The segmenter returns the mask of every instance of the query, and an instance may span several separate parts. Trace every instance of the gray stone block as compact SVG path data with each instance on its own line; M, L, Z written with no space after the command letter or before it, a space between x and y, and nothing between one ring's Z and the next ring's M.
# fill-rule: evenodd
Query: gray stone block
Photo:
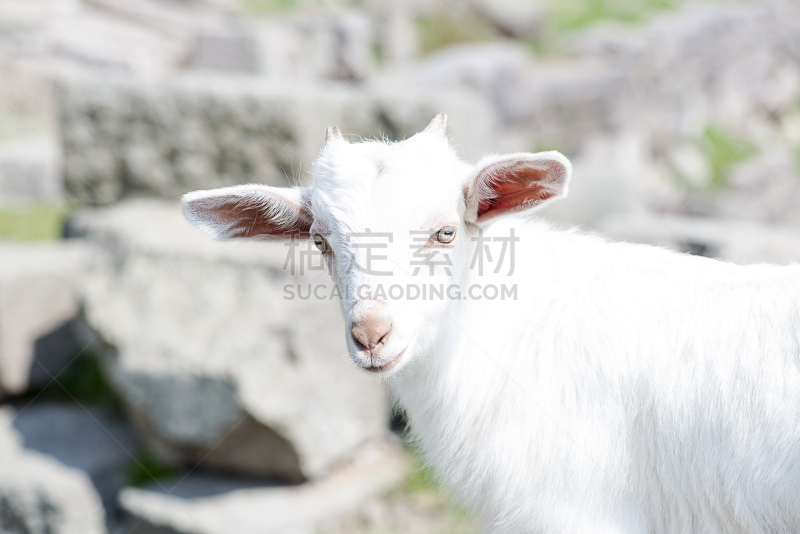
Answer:
M675 250L703 256L719 258L736 263L747 264L763 262L785 264L800 261L800 240L795 227L767 225L762 223L732 219L691 217L678 215L647 215L637 214L610 218L602 223L599 228L602 233L614 239L662 246Z
M7 394L22 394L33 388L42 387L72 359L76 351L70 324L80 312L80 281L87 258L88 250L79 244L52 243L48 244L0 244L0 337L0 392Z
M282 185L302 179L324 143L324 132L330 124L338 124L343 132L366 136L384 134L391 138L406 137L422 129L438 111L449 113L450 131L456 143L464 147L468 157L480 155L492 138L490 114L479 98L457 92L399 91L395 88L373 91L341 85L292 85L240 79L221 80L215 85L204 74L167 80L130 80L115 90L115 84L99 81L74 80L63 83L61 95L61 126L64 133L71 132L64 145L67 192L83 201L103 204L128 197L147 196L175 198L191 190L250 182Z
M16 432L24 448L29 451L34 451L50 456L66 466L83 472L88 476L101 498L108 515L113 515L117 504L117 492L124 486L126 468L137 461L139 448L138 440L131 425L107 410L70 404L44 401L26 407L17 413L9 430Z
M64 195L60 156L45 141L35 138L13 142L7 142L0 144L0 205L5 205L29 202L50 202L62 200Z
M264 486L191 475L177 484L165 484L165 488L151 489L125 489L120 496L121 507L127 515L132 534L258 534L266 532L273 534L314 534L322 528L357 514L366 502L377 494L398 491L408 462L400 451L387 445L379 449L367 451L348 465L342 467L322 481L293 486Z
M0 424L4 430L0 431L0 528L4 532L23 534L102 534L106 532L103 509L100 500L89 479L83 472L66 466L49 456L33 451L25 450L20 443L20 438L11 426L16 411L8 407L1 407L0 412Z
M294 481L319 478L336 465L352 458L362 446L385 437L388 431L388 403L381 385L360 374L349 362L342 333L343 325L337 300L285 299L284 284L324 283L332 291L332 280L322 271L291 272L283 269L288 249L283 243L224 243L209 241L183 219L178 204L160 201L130 201L108 209L88 210L77 214L68 225L70 235L81 237L98 245L97 263L87 272L86 321L104 342L94 348L103 354L110 379L151 449L168 462L251 476L278 477Z

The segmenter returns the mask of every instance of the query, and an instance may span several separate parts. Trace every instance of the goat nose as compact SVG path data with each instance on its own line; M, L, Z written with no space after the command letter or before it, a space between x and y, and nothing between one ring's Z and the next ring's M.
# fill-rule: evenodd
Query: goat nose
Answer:
M351 327L351 333L353 338L360 349L376 353L380 351L387 341L392 328L392 323L384 302L380 301L371 301L367 303L362 301L355 311L357 318L353 320Z

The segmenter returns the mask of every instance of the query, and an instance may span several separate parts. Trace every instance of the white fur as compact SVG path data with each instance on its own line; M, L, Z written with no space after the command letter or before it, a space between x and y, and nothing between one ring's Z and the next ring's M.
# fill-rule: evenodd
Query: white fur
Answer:
M800 532L800 267L740 266L639 245L609 242L597 236L555 230L529 218L500 217L485 229L487 236L506 236L513 227L519 238L514 276L486 271L481 278L469 266L478 230L473 213L481 170L499 158L491 158L474 167L459 161L443 136L424 132L399 143L329 141L315 167L309 210L313 217L312 231L324 235L333 247L332 272L339 285L410 283L413 256L407 231L455 223L458 228L450 276L441 267L431 276L424 268L417 283L518 284L518 300L390 300L393 331L384 351L384 360L403 353L396 366L383 376L411 422L411 433L444 483L479 514L489 533L679 533ZM343 271L347 254L364 254L346 241L346 231L394 231L394 238L375 268L395 271L391 277ZM349 326L355 299L341 302ZM363 367L366 358L350 343L352 358ZM554 192L554 198L566 192L566 179Z

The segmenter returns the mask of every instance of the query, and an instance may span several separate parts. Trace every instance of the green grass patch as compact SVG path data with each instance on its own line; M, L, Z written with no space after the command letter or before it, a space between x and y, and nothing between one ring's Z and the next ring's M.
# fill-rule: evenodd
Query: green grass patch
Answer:
M543 35L532 41L526 41L533 53L540 56L559 56L565 53L565 39L569 34L601 22L610 21L634 25L645 22L653 16L676 8L689 0L544 0L540 3L546 12L546 27ZM490 22L466 9L439 10L421 15L414 20L422 56L446 46L458 43L487 41L501 36L496 27Z
M412 464L406 476L404 488L410 493L422 493L432 491L439 492L439 486L435 479L432 470L424 465L420 452L414 447L406 448L412 459Z
M535 153L540 152L553 151L557 151L561 153L566 155L567 151L562 143L555 141L545 140L538 143L531 147L530 152Z
M121 412L121 403L108 382L98 357L92 354L84 353L79 356L62 371L58 377L59 386L69 397L83 404L89 404L100 405Z
M420 54L424 56L444 47L458 43L488 41L499 36L496 28L489 22L484 19L471 15L464 10L459 10L455 13L449 13L441 11L418 17L415 21Z
M88 350L82 351L80 347L76 344L73 348L74 356L70 358L69 363L52 379L48 383L38 394L44 399L71 403L75 402L85 405L100 406L114 413L121 415L123 411L121 400L115 393L108 380L97 355Z
M477 534L479 531L475 517L467 510L455 504L452 495L440 485L431 469L425 466L420 452L414 447L406 448L412 459L411 466L405 477L404 490L412 500L424 502L441 509L449 519L447 522L449 527L445 534Z
M383 47L378 43L376 42L371 45L371 52L372 60L378 65L382 65L384 57L383 56Z
M0 240L22 242L55 240L61 238L63 225L72 210L69 205L62 203L56 204L37 204L8 207L0 207Z
M584 28L602 21L613 21L625 23L639 23L658 12L677 8L685 0L546 0L545 4L548 10L550 24L556 32L567 32Z
M179 474L178 470L166 464L158 459L148 451L142 450L137 456L134 462L129 465L125 472L125 480L126 484L134 486L141 486L160 481L166 479L175 477Z
M756 147L748 142L722 130L715 126L708 126L704 131L700 140L700 147L710 166L711 176L707 186L712 189L718 189L725 186L729 169L735 164L752 156L757 152Z

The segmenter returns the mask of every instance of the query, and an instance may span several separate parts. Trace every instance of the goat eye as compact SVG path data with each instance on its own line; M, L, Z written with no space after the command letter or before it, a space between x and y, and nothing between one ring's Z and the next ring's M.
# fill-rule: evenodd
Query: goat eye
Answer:
M446 244L450 243L454 240L456 233L456 228L451 226L446 226L437 231L434 237L438 242Z
M312 238L316 247L324 254L330 250L330 246L328 242L324 237L319 234L313 234Z

